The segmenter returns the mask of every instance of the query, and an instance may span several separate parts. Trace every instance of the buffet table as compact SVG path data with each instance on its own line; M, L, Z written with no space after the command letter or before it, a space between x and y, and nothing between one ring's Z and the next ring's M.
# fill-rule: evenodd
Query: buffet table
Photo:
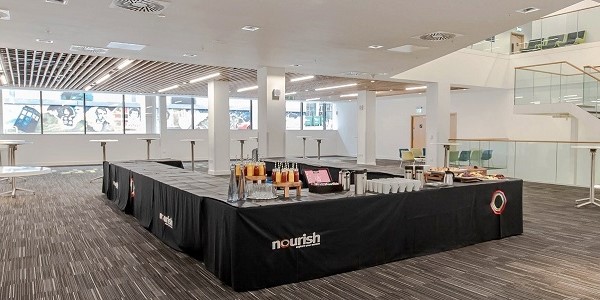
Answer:
M208 270L236 291L246 291L306 280L359 269L415 256L438 252L519 234L523 232L522 211L522 180L507 180L455 185L447 188L432 188L419 191L394 194L370 194L355 197L351 192L321 195L304 192L301 198L226 203L228 179L149 162L105 163L104 193L123 210L129 208L140 223L168 245L202 260Z

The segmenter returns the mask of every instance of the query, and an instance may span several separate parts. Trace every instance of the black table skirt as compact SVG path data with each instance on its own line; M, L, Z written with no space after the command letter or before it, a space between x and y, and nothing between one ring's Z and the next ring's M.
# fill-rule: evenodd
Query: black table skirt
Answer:
M192 193L168 185L158 180L109 164L105 164L105 174L111 182L119 182L117 191L108 188L105 193L122 209L121 195L131 195L131 185L122 185L125 176L133 176L135 189L134 196L125 207L131 206L141 225L149 229L169 246L203 260L207 269L236 291L252 290L311 279L372 266L415 256L438 252L523 233L522 210L522 180L496 181L414 192L383 195L372 195L254 207L238 207L212 197L205 197L198 191ZM502 198L505 202L504 210L499 209Z

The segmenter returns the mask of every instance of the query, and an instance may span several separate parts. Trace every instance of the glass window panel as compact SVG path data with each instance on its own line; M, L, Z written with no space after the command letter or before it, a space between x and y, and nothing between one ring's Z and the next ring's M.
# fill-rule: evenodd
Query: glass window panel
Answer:
M192 129L192 112L191 114L193 97L167 97L167 129Z
M86 129L88 134L103 133L123 133L123 95L119 94L114 94L86 93Z
M38 91L20 90L10 90L2 89L3 107L4 133L41 133L41 117L40 92Z
M335 110L335 105L332 103L324 103L325 109L325 119L326 129L329 130L336 130L338 129L337 125L337 116Z
M125 95L125 133L142 134L146 133L146 105L145 96L137 95Z
M230 111L230 129L240 129L238 130L247 129L251 129L251 108L250 110L251 102L249 99L230 99L229 103Z
M84 133L85 126L83 93L64 92L52 91L42 91L43 133L46 134L70 133L75 134L80 134Z
M206 98L195 98L194 109L194 129L208 129L208 99Z
M302 102L296 101L286 101L286 130L301 130L302 115L301 114Z
M304 102L303 120L304 130L323 130L323 117L322 106L320 102Z

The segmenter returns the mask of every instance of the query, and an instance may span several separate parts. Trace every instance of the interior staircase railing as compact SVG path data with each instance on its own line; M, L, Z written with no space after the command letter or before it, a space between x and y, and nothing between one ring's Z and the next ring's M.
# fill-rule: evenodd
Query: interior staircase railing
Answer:
M514 105L569 103L576 105L597 117L600 117L600 67L588 66L582 69L568 62L558 62L525 66L515 68Z

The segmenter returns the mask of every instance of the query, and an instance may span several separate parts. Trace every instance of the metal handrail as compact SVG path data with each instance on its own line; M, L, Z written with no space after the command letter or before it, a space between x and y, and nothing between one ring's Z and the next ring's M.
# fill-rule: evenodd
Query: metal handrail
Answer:
M567 76L580 75L580 74L567 75L545 71L533 70L527 69L529 68L557 64L561 64L563 63L568 65L579 71L583 74L587 75L597 80L598 81L600 81L600 78L597 77L574 65L566 61L561 61L557 62L548 63L529 65L525 66L515 67L516 70L519 69L532 71L551 74L563 76Z

